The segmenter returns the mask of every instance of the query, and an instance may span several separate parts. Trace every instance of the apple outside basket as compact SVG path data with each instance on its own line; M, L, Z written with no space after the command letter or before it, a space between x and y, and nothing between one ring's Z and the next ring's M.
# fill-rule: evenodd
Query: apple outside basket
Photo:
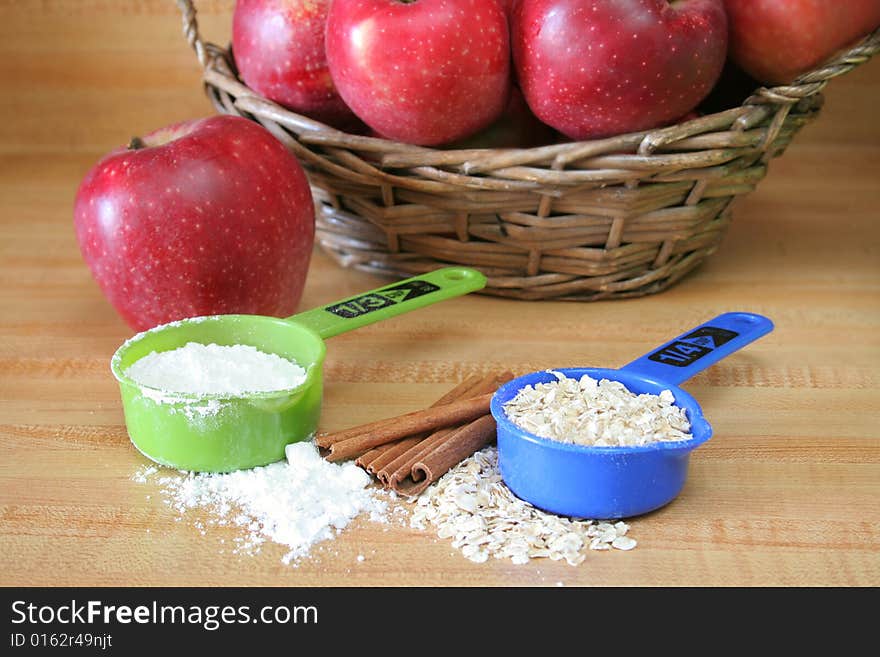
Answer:
M522 299L592 300L641 296L662 291L683 277L717 249L731 219L731 203L738 196L749 193L766 174L768 161L783 152L799 130L816 117L823 102L822 90L831 78L844 74L880 51L880 29L857 45L786 86L759 87L739 106L667 127L603 139L518 149L443 150L348 134L284 108L260 96L238 79L230 50L202 41L192 0L176 0L183 14L183 32L202 66L206 91L218 111L259 121L297 156L309 175L317 207L317 243L340 265L397 277L426 272L450 263L479 268L489 279L484 293Z

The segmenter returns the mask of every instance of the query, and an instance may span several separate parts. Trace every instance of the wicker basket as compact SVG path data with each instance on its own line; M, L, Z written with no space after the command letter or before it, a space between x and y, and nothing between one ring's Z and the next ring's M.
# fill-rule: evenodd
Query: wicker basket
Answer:
M257 120L283 142L306 167L317 204L317 241L340 265L398 277L424 272L452 262L477 267L490 278L486 293L522 299L592 300L641 296L660 291L675 283L716 250L731 219L732 199L752 191L766 173L768 160L782 153L797 132L817 115L827 81L865 62L880 49L880 29L844 54L786 86L757 89L741 106L669 127L596 140L522 149L438 150L348 134L287 110L255 93L238 79L229 50L201 41L192 0L176 0L183 14L184 33L203 67L206 90L218 111Z

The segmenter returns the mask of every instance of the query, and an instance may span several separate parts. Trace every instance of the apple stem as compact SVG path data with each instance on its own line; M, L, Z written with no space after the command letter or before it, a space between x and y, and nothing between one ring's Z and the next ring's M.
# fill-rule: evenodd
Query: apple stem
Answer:
M137 136L133 136L128 145L128 150L138 150L146 148L146 144L143 139Z

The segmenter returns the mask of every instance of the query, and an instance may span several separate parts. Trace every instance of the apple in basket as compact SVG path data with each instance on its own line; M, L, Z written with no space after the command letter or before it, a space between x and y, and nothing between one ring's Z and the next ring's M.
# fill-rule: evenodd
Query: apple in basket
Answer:
M529 106L539 119L573 139L598 138L666 125L692 110L709 93L722 71L727 52L727 22L722 0L633 0L610 2L603 0L517 0L512 13L511 38L514 61L519 82Z
M340 128L355 127L357 121L334 87L327 65L324 46L324 33L330 0L237 0L233 15L232 38L234 58L240 74L247 85L265 97L294 111Z
M792 81L799 75L819 65L837 52L880 26L880 0L729 0L724 0L730 22L731 56L743 69L759 81L769 84L784 84Z
M262 126L239 117L217 116L181 123L150 134L108 154L89 171L78 189L74 210L76 234L83 255L105 296L133 329L144 330L158 324L190 316L235 313L287 316L294 313L300 299L314 242L314 206L306 177L296 158Z
M446 145L446 148L468 149L487 148L530 148L554 143L560 136L553 129L539 121L530 110L517 86L514 85L511 90L509 101L502 115L488 127L465 139Z
M333 0L327 16L326 53L332 78L341 96L358 117L380 135L403 142L424 145L438 145L467 137L492 123L505 109L511 82L509 36L505 11L498 0Z

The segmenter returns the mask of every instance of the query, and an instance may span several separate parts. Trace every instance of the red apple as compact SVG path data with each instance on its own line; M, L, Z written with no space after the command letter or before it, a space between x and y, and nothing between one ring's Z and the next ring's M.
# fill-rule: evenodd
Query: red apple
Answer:
M328 8L331 0L237 0L233 16L233 51L238 69L247 85L265 97L297 112L341 128L347 128L356 122L353 114L336 91L327 66L324 47L324 33Z
M558 134L553 129L539 121L530 110L520 90L514 85L511 90L510 97L507 106L501 116L487 128L463 140L449 144L450 148L464 149L483 148L528 148L550 144L557 140Z
M693 109L710 91L723 68L727 45L727 24L722 0L628 0L620 2L597 0L517 0L512 21L512 49L519 82L529 106L539 119L573 139L598 138L665 125Z
M730 23L731 56L742 69L765 84L782 84L791 82L799 75L819 65L837 52L880 26L880 0L737 0L724 0Z
M220 116L185 122L152 133L103 157L88 173L78 189L74 211L76 234L84 257L105 296L133 329L140 330L188 316L235 313L287 316L294 312L300 299L314 241L314 208L307 178L295 157L264 128L241 117Z
M438 145L466 137L489 125L505 109L510 85L509 39L506 16L498 0L333 0L327 20L326 41L327 58L334 83L345 101L362 120L377 132L391 139L414 144Z

